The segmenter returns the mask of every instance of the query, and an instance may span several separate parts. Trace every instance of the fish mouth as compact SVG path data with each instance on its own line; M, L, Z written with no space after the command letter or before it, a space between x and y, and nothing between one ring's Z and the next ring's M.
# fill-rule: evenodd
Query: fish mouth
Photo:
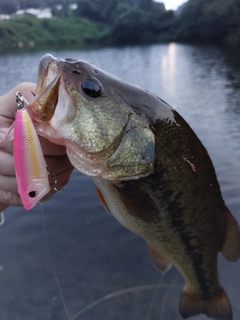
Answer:
M56 107L58 103L59 92L59 88L62 76L62 73L60 67L59 61L49 54L43 56L40 62L38 70L38 76L36 94L36 99L27 107L33 119L38 121L49 122L52 118L54 114Z

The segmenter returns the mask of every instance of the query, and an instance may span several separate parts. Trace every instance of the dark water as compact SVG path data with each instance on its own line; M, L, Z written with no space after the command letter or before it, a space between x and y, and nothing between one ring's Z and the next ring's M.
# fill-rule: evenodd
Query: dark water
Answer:
M105 212L99 203L91 179L75 171L70 183L64 188L64 192L56 195L49 201L27 212L20 208L8 208L5 213L6 222L0 229L0 320L68 320L51 264L53 264L62 292L69 318L73 320L132 320L181 319L178 313L178 302L184 281L174 267L166 275L161 275L151 264L145 242L124 228ZM188 46L171 44L144 47L117 49L106 49L86 52L76 51L52 53L58 56L85 59L122 78L139 85L155 93L177 109L180 114L186 119L198 135L208 150L214 163L225 201L240 224L240 65L237 53L224 51L215 48ZM20 81L36 81L38 61L44 53L0 56L0 94L5 93ZM240 313L239 297L240 293L240 263L230 264L219 255L219 274L221 282L228 294L233 307L234 319L239 319ZM50 262L43 231L43 218L52 261ZM196 320L208 319L204 316L197 316Z

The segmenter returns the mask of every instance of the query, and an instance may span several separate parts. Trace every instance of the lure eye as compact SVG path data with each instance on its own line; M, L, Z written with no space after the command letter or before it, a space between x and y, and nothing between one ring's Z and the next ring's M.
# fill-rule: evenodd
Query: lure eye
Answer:
M28 194L30 198L35 198L37 194L37 192L35 191L30 191L32 192L28 192L30 193Z
M95 79L87 79L82 82L81 87L82 89L88 96L96 98L101 96L102 94L102 90L101 85L99 81Z

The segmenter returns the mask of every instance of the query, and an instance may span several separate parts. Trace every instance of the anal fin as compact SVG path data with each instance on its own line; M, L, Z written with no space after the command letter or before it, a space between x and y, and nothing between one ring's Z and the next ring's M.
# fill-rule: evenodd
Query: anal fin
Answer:
M208 300L204 300L192 295L187 286L185 286L180 300L179 311L181 315L184 319L193 316L200 314L206 314L210 318L217 320L232 320L233 316L232 313L232 309L229 300L225 291L223 288L219 288L219 292L215 296Z
M151 258L151 260L154 266L163 273L168 271L170 269L171 265L171 261L161 253L159 252L161 251L157 250L154 248L149 244L148 243L148 247Z
M233 261L234 262L238 260L240 256L240 230L239 226L237 222L226 206L227 213L225 214L227 215L226 222L226 228L223 245L220 251L225 258L229 261Z

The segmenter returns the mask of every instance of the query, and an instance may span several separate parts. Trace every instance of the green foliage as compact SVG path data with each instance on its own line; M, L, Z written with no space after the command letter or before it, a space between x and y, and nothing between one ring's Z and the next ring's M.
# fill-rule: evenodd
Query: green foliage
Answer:
M146 28L146 20L145 16L142 15L140 10L137 8L133 7L122 13L116 20L112 28L110 36L114 44L134 44L138 43L143 33Z
M139 0L139 7L141 10L148 11L152 9L153 4L152 0Z
M163 4L150 0L49 0L0 0L0 13L8 13L13 12L18 8L50 6L54 15L53 19L38 19L33 16L26 14L22 17L16 16L10 20L0 20L0 50L12 50L18 48L60 48L64 47L71 48L83 48L110 45L130 45L172 41L201 42L220 44L240 44L240 0L189 0L177 16L174 11L167 11ZM77 3L78 7L74 10L70 9L70 3ZM62 9L57 9L56 4L62 4Z
M214 43L220 44L226 42L235 34L236 42L240 43L240 0L189 0L178 20L178 32L177 39L186 41Z
M166 11L164 5L150 0L77 0L77 9L73 11L69 9L70 0L62 0L57 2L62 4L62 9L58 10L52 0L43 0L51 6L54 18L50 19L38 19L26 14L9 21L0 21L0 42L2 50L8 48L30 47L41 48L51 46L62 48L62 46L70 48L74 46L81 48L92 46L138 44L172 40L171 30L175 19L173 11ZM0 0L0 3L7 0Z
M49 19L38 19L30 15L26 15L22 17L12 20L4 20L0 21L0 50L3 51L16 50L20 48L36 48L40 49L47 48L86 48L99 45L106 31L106 27L103 26L85 19L68 18L68 19L57 18Z
M175 19L174 13L171 11L166 11L163 4L154 2L153 0L124 0L120 1L116 0L78 0L78 8L75 12L76 16L83 17L106 24L109 29L109 34L107 35L105 40L110 44L118 45L146 43L149 42L155 42L159 40L159 33L165 33L170 34L170 30ZM173 37L169 36L167 40L171 40Z
M76 16L88 18L88 19L101 22L106 23L108 22L112 13L115 9L117 5L118 1L116 0L107 0L109 1L101 0L78 0L77 4L78 6L74 13ZM125 2L124 0L119 3Z
M110 35L109 35L113 44L121 45L126 44L133 44L142 43L157 42L159 38L159 35L166 32L170 33L171 26L175 18L172 11L166 11L161 5L156 3L152 3L152 8L144 12L140 7L127 7L123 5L119 5L117 8L117 12L111 26ZM170 36L167 40L171 40Z

